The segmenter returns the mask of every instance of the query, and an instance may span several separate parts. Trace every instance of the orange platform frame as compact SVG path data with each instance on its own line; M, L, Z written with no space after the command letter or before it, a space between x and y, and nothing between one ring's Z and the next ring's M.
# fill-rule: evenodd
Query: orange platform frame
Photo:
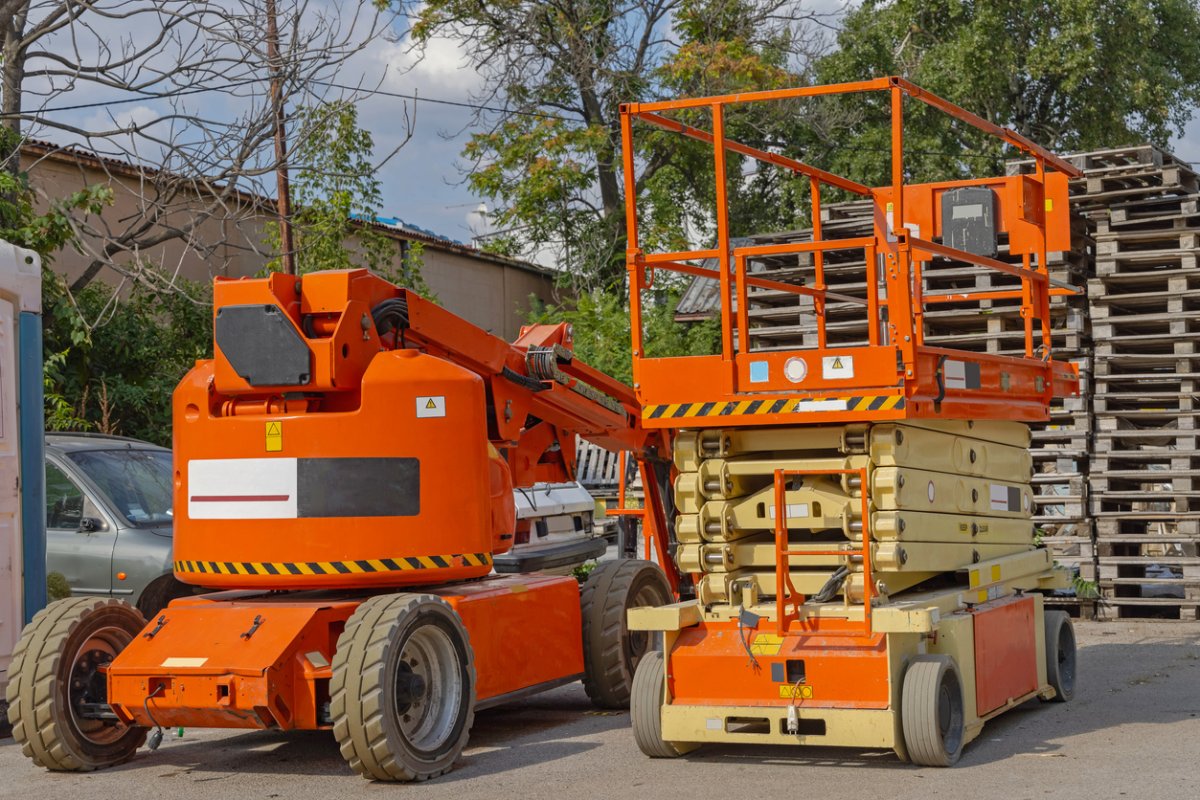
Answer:
M896 76L859 82L650 103L632 103L621 106L634 380L646 428L665 428L818 423L934 417L1044 421L1051 398L1078 393L1077 368L1051 358L1050 297L1077 292L1049 277L1047 253L1070 248L1067 178L1080 176L1078 169L1012 130L999 127ZM646 253L639 245L634 136L635 121L711 144L716 176L726 176L726 152L738 153L810 179L814 240L808 242L732 247L725 180L716 180L716 247L676 252ZM891 102L891 185L874 188L788 157L761 150L725 137L724 110L742 104L885 91ZM1037 167L1031 175L908 185L904 179L904 99L920 101L1033 157ZM657 358L645 356L642 292L651 288L660 269L718 281L722 347L718 355ZM1024 357L1010 357L925 345L924 313L930 303L1017 299L1024 324ZM939 244L941 194L955 188L983 186L995 190L1000 211L1000 231L1009 234L1010 254L1022 256L1016 265ZM748 346L750 286L813 297L817 323L817 347L753 352ZM1019 277L1021 288L925 297L922 288L922 267L937 257ZM867 198L874 203L874 235L849 239L824 239L821 227L821 191L825 185ZM826 346L825 301L862 303L868 316L868 345L856 347ZM863 249L867 265L865 299L831 292L824 283L823 264L827 252ZM796 285L749 275L746 263L756 257L801 254L813 255L814 286ZM711 133L676 120L664 113L708 108L712 121ZM693 263L707 258L718 262L716 271Z

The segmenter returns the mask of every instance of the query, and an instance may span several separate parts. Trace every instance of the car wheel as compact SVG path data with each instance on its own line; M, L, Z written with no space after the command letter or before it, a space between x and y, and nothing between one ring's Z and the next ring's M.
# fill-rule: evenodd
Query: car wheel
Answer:
M194 590L192 586L178 581L173 575L169 574L160 577L151 582L143 591L136 604L138 609L147 620L152 619L174 599L190 596Z

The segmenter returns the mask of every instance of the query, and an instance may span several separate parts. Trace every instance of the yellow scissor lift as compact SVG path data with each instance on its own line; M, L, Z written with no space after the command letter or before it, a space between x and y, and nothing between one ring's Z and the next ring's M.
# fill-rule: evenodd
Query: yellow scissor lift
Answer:
M1050 358L1049 302L1065 292L1047 274L1047 252L1068 246L1067 181L1077 170L1033 144L896 78L851 84L624 106L626 178L633 173L633 123L644 123L713 144L716 174L725 175L727 152L740 153L810 179L814 220L818 220L823 185L861 194L875 205L874 236L824 241L818 223L811 242L731 246L723 182L717 181L716 249L650 254L638 248L636 187L627 179L634 376L646 427L673 431L675 564L692 590L675 605L630 610L629 629L662 632L664 648L641 661L633 683L632 725L640 749L654 757L674 757L710 741L892 748L902 758L926 765L951 765L987 720L1030 698L1069 700L1074 686L1076 645L1068 616L1043 609L1042 592L1068 585L1034 537L1028 422L1046 419L1049 401L1079 388L1073 367ZM893 112L893 183L873 189L800 162L726 139L724 114L739 103L877 91L889 94ZM1039 167L1034 175L912 185L903 182L903 107L907 99L929 104L1032 155ZM1005 301L1019 305L1027 334L1024 358L937 348L924 343L924 310L942 299L924 296L922 272L947 266L999 273L1012 282L1007 288L963 291L952 302ZM712 279L719 285L722 352L712 356L646 359L641 328L641 295L663 268ZM765 289L809 298L815 318L816 347L773 350L751 348L753 291ZM826 344L824 315L832 304L862 306L866 333L858 346ZM856 249L868 266L861 284L830 291L823 272L826 257ZM793 257L812 272L800 283L782 283L755 273L755 259ZM711 115L711 132L691 126L703 112ZM1008 261L995 251L1003 239ZM715 271L697 264L714 258Z

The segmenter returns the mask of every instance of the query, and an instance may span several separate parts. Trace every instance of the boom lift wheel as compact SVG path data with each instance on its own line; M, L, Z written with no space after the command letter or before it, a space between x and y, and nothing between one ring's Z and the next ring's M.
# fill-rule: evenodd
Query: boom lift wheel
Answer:
M370 597L353 613L339 639L332 663L333 674L330 687L333 730L342 754L353 770L366 778L384 781L421 781L449 771L465 746L474 715L476 679L473 654L465 628L455 611L443 599L427 594L392 594Z
M633 733L639 748L646 755L652 758L675 758L695 749L697 745L664 741L662 734L662 707L665 701L664 656L661 651L650 651L639 663L633 681L630 707Z
M901 712L905 746L911 761L918 765L947 767L957 763L964 744L964 704L961 675L957 666L951 657L944 655L922 655L913 660L908 667L903 678Z
M145 620L135 608L122 600L76 597L56 601L37 613L18 641L10 667L6 696L14 738L24 753L38 765L54 771L84 772L109 767L127 761L146 739L146 729L99 716L107 707L107 681L102 669L145 628Z
M1054 702L1067 702L1074 697L1076 674L1076 644L1070 617L1066 612L1058 610L1044 612L1045 644L1047 681L1055 690L1055 696L1050 700Z
M639 662L653 647L652 633L643 631L627 631L627 610L635 607L668 605L674 600L670 587L661 568L649 561L628 559L600 563L590 574L581 591L583 648L585 668L584 687L593 704L600 708L629 708L632 682Z

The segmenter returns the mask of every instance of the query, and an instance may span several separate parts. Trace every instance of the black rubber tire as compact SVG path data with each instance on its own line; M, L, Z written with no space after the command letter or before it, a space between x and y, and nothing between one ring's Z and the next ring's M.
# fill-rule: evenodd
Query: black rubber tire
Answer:
M1067 702L1074 698L1077 670L1076 643L1071 620L1066 612L1058 610L1044 611L1045 646L1047 681L1055 690L1055 695L1050 702Z
M925 766L949 767L958 761L964 745L965 721L962 675L952 658L945 655L924 655L916 658L910 663L903 678L901 712L905 746L912 763Z
M147 620L154 618L176 598L192 596L194 589L191 585L185 584L175 578L172 574L161 576L150 583L143 591L136 604L137 608Z
M73 673L83 646L104 636L104 646L118 653L145 628L145 620L135 608L122 600L90 597L74 597L56 601L37 613L18 640L10 667L6 698L15 741L20 745L23 753L38 765L54 771L84 772L113 766L128 760L146 739L146 729L121 723L99 723L75 717L69 696Z
M661 651L650 651L639 663L633 680L630 705L632 728L637 745L644 754L652 758L677 758L696 747L665 741L662 736L661 711L665 698L664 667L664 657Z
M476 678L473 653L465 627L452 607L441 598L425 594L394 594L370 597L353 613L338 641L332 663L331 708L334 735L349 766L365 778L383 781L422 781L450 771L466 744L474 718ZM446 698L449 686L457 689L457 696L449 703L444 735L427 748L420 748L401 726L406 721L398 681L414 672L410 663L401 661L406 648L417 637L429 637L445 646L452 676L448 680L428 683L420 697Z
M651 632L628 632L627 612L630 608L649 605L658 606L673 602L674 598L664 572L655 564L645 560L621 559L601 563L590 574L581 591L583 649L585 673L583 683L586 693L596 707L606 709L623 709L629 707L633 678L639 662L653 648Z

